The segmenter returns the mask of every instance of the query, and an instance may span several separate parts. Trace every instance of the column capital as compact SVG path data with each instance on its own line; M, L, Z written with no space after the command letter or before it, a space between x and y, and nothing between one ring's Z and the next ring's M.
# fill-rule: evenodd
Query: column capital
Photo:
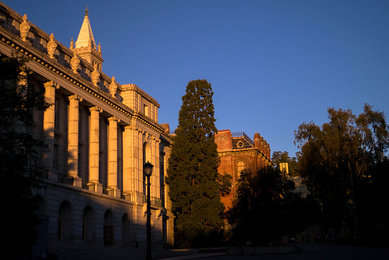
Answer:
M116 116L112 116L108 118L108 121L110 122L117 121L115 122L120 122L120 118L119 120Z
M101 113L102 113L103 110L99 107L97 106L92 106L94 107L90 107L89 109L92 113L92 111L97 111Z
M53 81L48 81L44 83L44 86L45 88L50 87L56 87L54 88L59 89L59 84Z
M83 100L82 97L78 96L80 95L74 94L67 97L69 98L67 99L72 100L77 100L81 102Z

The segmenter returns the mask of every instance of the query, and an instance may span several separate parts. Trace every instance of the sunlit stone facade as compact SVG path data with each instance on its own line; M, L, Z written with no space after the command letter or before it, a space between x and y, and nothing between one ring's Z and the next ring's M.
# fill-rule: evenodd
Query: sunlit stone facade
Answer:
M60 258L83 259L131 258L143 257L146 238L145 192L144 163L149 160L154 166L151 182L152 222L152 241L154 250L173 244L173 220L164 180L166 173L171 141L165 128L158 123L158 102L135 84L119 84L115 79L103 73L102 67L103 63L101 45L96 46L87 11L76 42L71 41L69 49L56 40L53 34L49 35L28 21L27 15L22 16L0 2L0 53L10 57L21 56L29 59L26 65L31 72L29 83L37 89L44 91L45 99L51 105L43 112L36 111L34 135L45 143L46 147L42 152L41 160L37 164L47 171L47 176L34 191L36 202L39 206L38 214L41 220L38 235L37 245L34 249L34 256L46 254Z
M215 137L215 140L220 160L220 164L218 170L219 174L230 174L232 177L232 184L230 196L223 197L221 199L226 208L227 209L231 208L236 197L240 172L243 170L247 170L253 173L264 167L272 165L272 162L270 158L270 145L257 133L255 133L253 142L244 132L233 133L229 130L219 130Z

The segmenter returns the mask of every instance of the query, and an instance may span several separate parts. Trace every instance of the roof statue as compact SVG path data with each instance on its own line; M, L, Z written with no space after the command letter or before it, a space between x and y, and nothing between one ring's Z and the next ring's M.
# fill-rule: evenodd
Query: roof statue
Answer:
M93 48L96 48L96 45L91 27L89 20L88 14L88 10L86 7L84 19L76 42L75 45L76 48L85 47L87 47L91 42Z

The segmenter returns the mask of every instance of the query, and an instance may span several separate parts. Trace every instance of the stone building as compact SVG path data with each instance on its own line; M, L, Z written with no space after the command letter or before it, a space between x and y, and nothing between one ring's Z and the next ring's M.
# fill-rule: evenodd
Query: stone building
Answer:
M230 174L232 177L232 186L230 195L221 199L226 208L227 209L231 208L236 197L240 172L243 170L247 170L253 173L266 166L272 165L272 162L270 158L270 145L257 133L255 133L253 142L244 132L231 133L231 130L219 130L215 137L215 140L220 160L220 164L218 170L219 174Z
M39 228L37 245L34 249L34 256L51 255L60 259L64 258L79 259L88 258L93 259L142 257L146 241L145 184L143 165L147 160L154 165L153 173L151 178L152 226L152 243L155 250L163 246L173 244L173 219L164 179L166 173L171 141L164 127L158 123L158 101L134 84L120 84L114 78L107 75L102 71L103 58L100 44L96 45L89 20L87 10L76 42L71 41L69 48L56 40L53 34L48 34L9 7L0 2L0 54L10 57L20 56L28 59L26 65L30 72L28 84L43 91L46 100L51 106L43 112L36 111L34 115L35 125L33 131L36 138L47 144L40 161L35 163L47 170L47 176L35 191L35 201L39 206L38 214L41 220Z

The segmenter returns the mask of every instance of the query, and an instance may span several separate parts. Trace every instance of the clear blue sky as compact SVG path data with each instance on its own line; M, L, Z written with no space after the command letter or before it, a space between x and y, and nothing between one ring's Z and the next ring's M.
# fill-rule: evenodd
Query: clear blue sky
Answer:
M293 156L298 149L294 144L294 131L303 121L313 121L319 125L327 120L327 107L350 108L357 114L361 112L364 103L372 104L375 109L389 113L389 0L346 1L316 0L302 1L237 1L218 0L168 1L99 1L95 0L65 1L35 1L2 0L8 5L21 14L27 13L30 21L48 33L53 32L56 39L68 46L72 37L76 40L83 20L84 10L87 4L92 28L96 42L101 42L104 60L103 71L110 76L114 75L118 82L123 84L134 83L156 98L160 104L159 115L160 123L169 123L172 130L177 126L178 114L188 81L200 78L207 79L213 86L217 128L244 131L252 138L255 132L259 132L270 144L272 151L286 150Z

